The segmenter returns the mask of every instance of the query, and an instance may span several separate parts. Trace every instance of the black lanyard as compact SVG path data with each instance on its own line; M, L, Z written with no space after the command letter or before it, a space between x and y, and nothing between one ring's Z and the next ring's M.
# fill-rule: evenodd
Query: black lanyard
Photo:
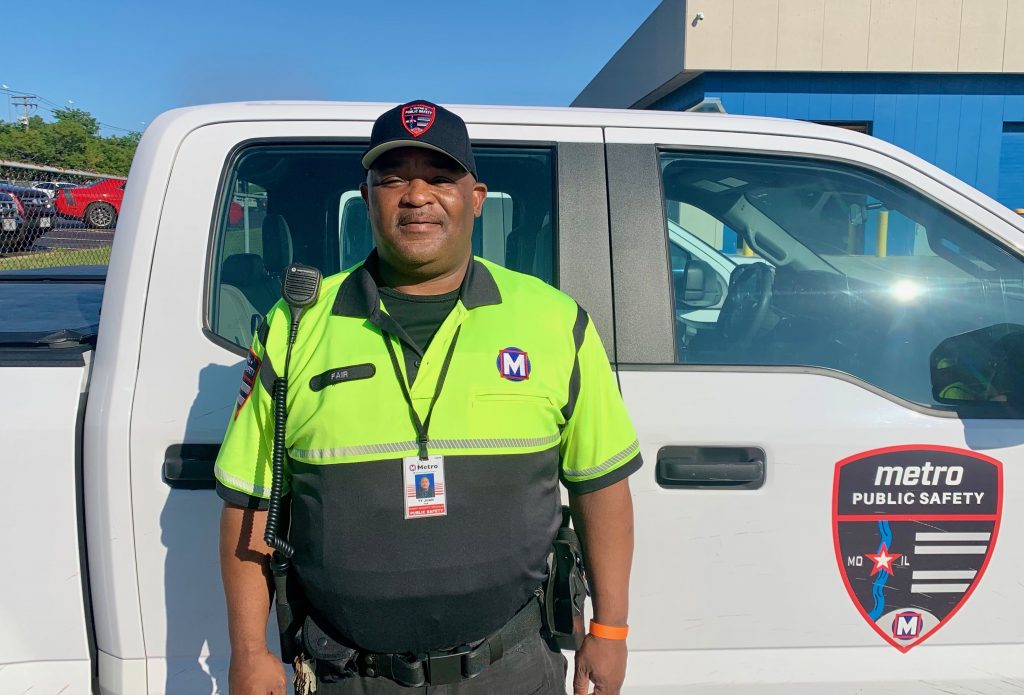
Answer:
M427 445L429 440L428 431L434 407L441 393L461 329L461 324L455 331L440 371L434 394L429 407L425 421L421 420L415 408L405 379L400 368L397 356L393 347L391 337L386 331L381 331L388 350L396 377L400 385L411 415L412 421L417 433L418 455L421 460L428 459Z

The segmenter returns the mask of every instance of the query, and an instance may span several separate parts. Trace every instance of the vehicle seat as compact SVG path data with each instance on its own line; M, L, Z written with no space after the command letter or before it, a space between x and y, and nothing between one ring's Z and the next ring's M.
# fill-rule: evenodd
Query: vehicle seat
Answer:
M550 215L546 215L537 233L536 244L533 260L534 264L533 274L549 284L554 284L554 255L553 251L554 247L553 230Z
M232 286L238 289L259 314L266 314L273 305L281 296L281 281L274 278L268 273L263 260L259 255L250 253L229 255L223 262L221 280L223 284Z
M221 284L219 294L219 300L215 330L216 334L225 338L238 345L247 346L251 344L253 335L262 318L262 314L255 308L237 287L227 284Z
M342 269L348 268L363 260L368 256L374 245L371 228L366 207L360 200L347 203L343 212L341 237Z
M545 203L547 197L539 186L548 179L542 167L538 165L524 166L516 186L509 187L513 202L513 225L506 240L505 264L508 268L535 275L548 282L552 282L551 271L553 239L548 207Z
M289 225L283 216L279 214L267 214L262 224L263 264L268 274L278 282L275 301L280 297L280 283L283 278L284 270L293 262L293 243Z

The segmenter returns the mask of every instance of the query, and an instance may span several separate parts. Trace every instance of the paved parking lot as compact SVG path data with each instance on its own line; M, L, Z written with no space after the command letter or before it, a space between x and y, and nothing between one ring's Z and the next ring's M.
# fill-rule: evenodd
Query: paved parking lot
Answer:
M55 248L76 249L86 249L111 245L114 234L114 229L102 230L87 228L80 225L74 226L65 226L61 224L37 239L33 251L41 251Z

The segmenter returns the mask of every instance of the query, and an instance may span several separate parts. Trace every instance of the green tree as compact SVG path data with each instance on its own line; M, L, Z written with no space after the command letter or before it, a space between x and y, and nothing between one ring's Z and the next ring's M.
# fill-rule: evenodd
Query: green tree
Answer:
M140 137L140 133L131 133L127 135L104 137L99 134L100 124L92 115L82 109L57 109L53 111L54 120L49 122L38 116L31 116L26 126L16 123L0 122L0 159L64 168L93 170L116 175L127 175L133 157Z
M99 132L99 122L86 111L79 109L57 109L52 112L57 123L77 124L86 130L89 135L96 136Z

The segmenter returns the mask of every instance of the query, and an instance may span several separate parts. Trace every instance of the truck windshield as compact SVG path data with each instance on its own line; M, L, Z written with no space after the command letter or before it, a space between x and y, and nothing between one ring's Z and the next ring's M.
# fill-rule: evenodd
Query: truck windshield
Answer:
M57 347L93 342L98 330L100 310L104 287L105 268L89 267L63 269L46 269L42 271L12 271L0 273L0 335L0 347Z

